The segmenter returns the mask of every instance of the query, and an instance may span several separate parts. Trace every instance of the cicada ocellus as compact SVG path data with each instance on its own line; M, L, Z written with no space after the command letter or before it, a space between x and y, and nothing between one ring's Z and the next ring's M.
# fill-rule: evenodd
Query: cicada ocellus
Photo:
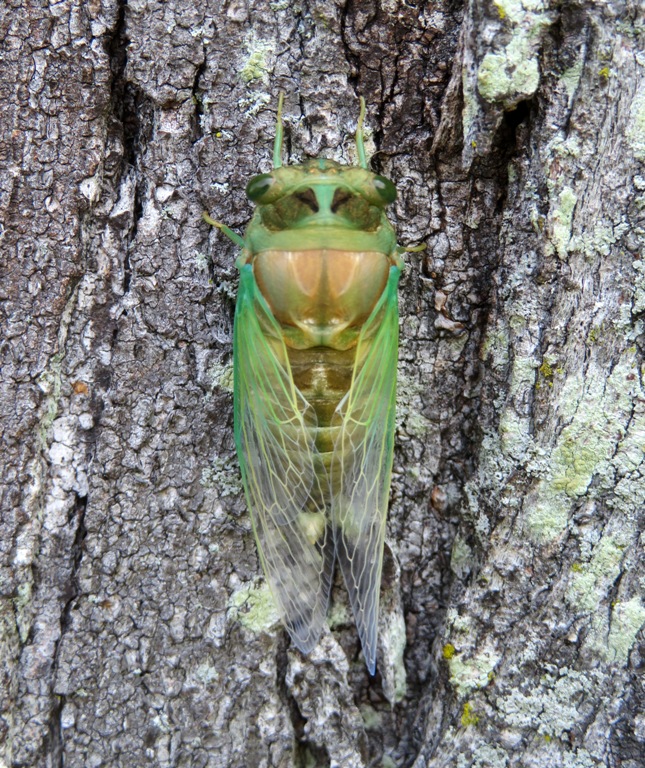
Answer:
M346 166L329 159L311 159L300 165L282 166L282 95L279 101L272 171L252 177L245 190L257 208L243 238L218 222L205 218L243 248L238 261L240 284L234 323L234 406L235 438L245 491L261 562L276 604L293 642L304 654L313 650L325 622L335 561L343 573L369 672L375 672L379 597L386 519L393 455L398 334L397 286L402 267L401 252L384 210L397 197L393 182L368 170L363 139L364 99L355 136L359 166Z

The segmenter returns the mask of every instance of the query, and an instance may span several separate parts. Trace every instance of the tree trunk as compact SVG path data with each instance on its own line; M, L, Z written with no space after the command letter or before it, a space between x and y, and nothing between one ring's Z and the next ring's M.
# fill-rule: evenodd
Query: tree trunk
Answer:
M26 4L10 0L0 10L4 56L2 63L2 436L0 766L358 767L642 767L645 748L643 669L643 510L645 506L645 395L643 383L645 148L644 20L641 3L543 0L388 1L102 0ZM426 252L409 254L402 284L398 424L375 678L365 668L341 579L335 579L329 630L308 659L292 648L268 598L239 481L232 431L231 361L236 249L201 219L203 209L240 232L251 214L243 189L249 177L270 167L277 93L285 91L286 160L322 155L352 164L359 93L368 101L368 148L375 168L398 184L394 220L402 244L428 243Z

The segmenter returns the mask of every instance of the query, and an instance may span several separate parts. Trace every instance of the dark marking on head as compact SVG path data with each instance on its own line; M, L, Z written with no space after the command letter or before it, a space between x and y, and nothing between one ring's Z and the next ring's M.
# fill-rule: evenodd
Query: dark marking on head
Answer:
M336 213L340 207L352 199L353 195L346 190L340 188L335 191L331 206L332 213Z
M295 193L294 197L307 206L316 214L319 210L319 205L314 192L312 188L308 188L308 189Z

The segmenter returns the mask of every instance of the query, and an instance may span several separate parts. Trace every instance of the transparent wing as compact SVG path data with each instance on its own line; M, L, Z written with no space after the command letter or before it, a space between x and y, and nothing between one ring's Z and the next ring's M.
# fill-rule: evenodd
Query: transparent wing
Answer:
M296 646L307 654L317 643L326 616L333 566L333 542L325 511L328 479L315 446L317 419L314 411L294 385L285 346L277 323L256 284L251 265L242 267L235 319L234 340L235 398L235 436L246 495L262 565L279 612Z
M339 429L335 444L331 471L332 493L332 515L336 552L348 591L367 666L372 675L375 670L379 597L384 539L393 454L398 336L397 282L401 270L392 266L385 291L360 333L351 387L336 409L334 423Z

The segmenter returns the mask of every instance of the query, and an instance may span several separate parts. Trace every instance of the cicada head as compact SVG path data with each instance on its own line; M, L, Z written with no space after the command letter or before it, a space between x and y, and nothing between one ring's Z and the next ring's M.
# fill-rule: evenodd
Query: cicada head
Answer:
M246 192L250 200L257 205L262 224L270 231L275 231L308 227L331 227L368 232L376 230L384 221L384 209L396 199L396 189L393 183L384 176L371 172L367 167L362 133L365 105L361 97L361 110L356 136L356 143L360 166L346 166L325 158L310 159L301 165L282 166L281 157L282 140L281 99L279 105L278 120L274 150L274 169L269 173L263 173L252 178L247 185Z
M344 166L332 160L321 158L310 160L301 165L278 167L270 173L261 174L252 178L246 188L247 195L259 208L264 226L271 230L294 229L301 227L325 227L329 226L373 232L381 224L385 207L396 199L396 188L390 180L360 167Z

